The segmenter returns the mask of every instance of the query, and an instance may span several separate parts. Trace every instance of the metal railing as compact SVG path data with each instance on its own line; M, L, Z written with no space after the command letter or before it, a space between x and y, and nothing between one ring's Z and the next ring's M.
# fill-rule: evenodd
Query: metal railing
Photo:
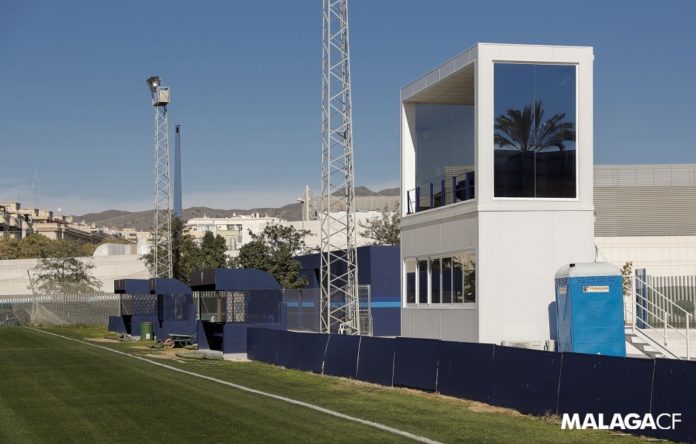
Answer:
M686 359L690 360L690 327L692 315L638 277L634 276L629 284L624 284L624 291L630 295L624 307L632 333L646 339L666 354L678 359L684 359L682 353L675 349L679 342L684 341ZM679 328L673 324L672 318L676 315L682 317L686 320L684 329ZM654 336L662 340L657 341Z
M474 199L475 193L475 188L474 183L475 176L473 171L463 173L448 177L444 176L440 176L407 192L407 214L411 214L430 209L444 206L463 201Z
M648 297L655 299L656 304L668 310L669 306L663 306L667 300L671 301L679 306L688 312L693 314L696 303L696 276L692 275L688 276L657 276L647 275L647 281L651 288L655 290L648 293ZM683 328L686 323L685 317L681 316L681 312L674 313L671 323L678 327ZM689 327L696 327L693 323ZM660 294L655 296L655 292ZM692 316L691 321L695 321ZM666 299L661 296L664 295Z

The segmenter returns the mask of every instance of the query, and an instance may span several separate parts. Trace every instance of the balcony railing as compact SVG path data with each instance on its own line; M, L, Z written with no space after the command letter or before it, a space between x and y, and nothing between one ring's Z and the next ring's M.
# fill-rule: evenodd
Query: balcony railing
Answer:
M407 191L407 214L411 214L430 209L440 207L463 201L474 199L475 194L474 183L474 172L470 171L454 176L448 177L442 176L432 180L428 183L422 184L414 189Z

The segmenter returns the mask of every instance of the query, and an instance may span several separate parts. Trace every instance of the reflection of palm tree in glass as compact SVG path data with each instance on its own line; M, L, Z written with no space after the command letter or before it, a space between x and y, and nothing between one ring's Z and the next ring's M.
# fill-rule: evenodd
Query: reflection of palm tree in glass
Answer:
M456 256L452 258L453 262L453 269L457 275L461 276L461 288L455 283L455 289L456 289L453 302L470 302L472 303L476 301L476 263L474 254L467 254L462 256Z
M575 140L575 125L571 122L564 122L565 113L557 113L547 120L543 121L544 111L542 101L536 100L533 111L531 105L525 106L522 110L508 109L506 113L496 118L495 125L495 143L501 147L510 147L521 152L539 152L555 146L560 151L564 151L566 142Z

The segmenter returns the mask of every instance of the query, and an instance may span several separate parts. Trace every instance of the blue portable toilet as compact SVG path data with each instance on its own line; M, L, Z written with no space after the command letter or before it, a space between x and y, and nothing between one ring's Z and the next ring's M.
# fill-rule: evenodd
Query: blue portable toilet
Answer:
M566 265L557 271L555 281L558 341L558 351L615 356L626 356L622 278L620 270L612 264L604 263L579 263Z

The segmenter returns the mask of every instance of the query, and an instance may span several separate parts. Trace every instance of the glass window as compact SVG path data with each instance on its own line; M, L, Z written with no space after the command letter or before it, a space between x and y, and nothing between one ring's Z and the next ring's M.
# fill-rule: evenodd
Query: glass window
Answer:
M442 259L442 303L452 303L452 258L448 257Z
M453 264L453 303L461 303L464 301L463 292L463 268L464 256L458 255L452 258Z
M428 300L428 260L418 260L418 299L419 303L423 304L427 304Z
M416 261L413 259L408 259L405 261L406 283L406 302L410 304L415 303L416 299Z
M467 254L463 269L464 275L463 279L464 281L463 290L465 303L476 303L476 257L474 253Z
M440 287L441 283L440 274L440 259L431 259L431 303L440 303Z
M494 69L495 104L494 191L495 197L556 198L576 198L576 67L572 65L541 65L496 63Z
M406 259L404 263L406 278L406 303L433 304L476 303L476 254L471 251L449 257L425 259Z
M467 176L472 181L474 168L474 106L454 104L416 104L415 116L416 124L416 185L419 190L419 206L420 210L451 204L457 200L464 200L464 188L467 182ZM457 196L456 189L461 189ZM473 193L468 197L473 198Z

